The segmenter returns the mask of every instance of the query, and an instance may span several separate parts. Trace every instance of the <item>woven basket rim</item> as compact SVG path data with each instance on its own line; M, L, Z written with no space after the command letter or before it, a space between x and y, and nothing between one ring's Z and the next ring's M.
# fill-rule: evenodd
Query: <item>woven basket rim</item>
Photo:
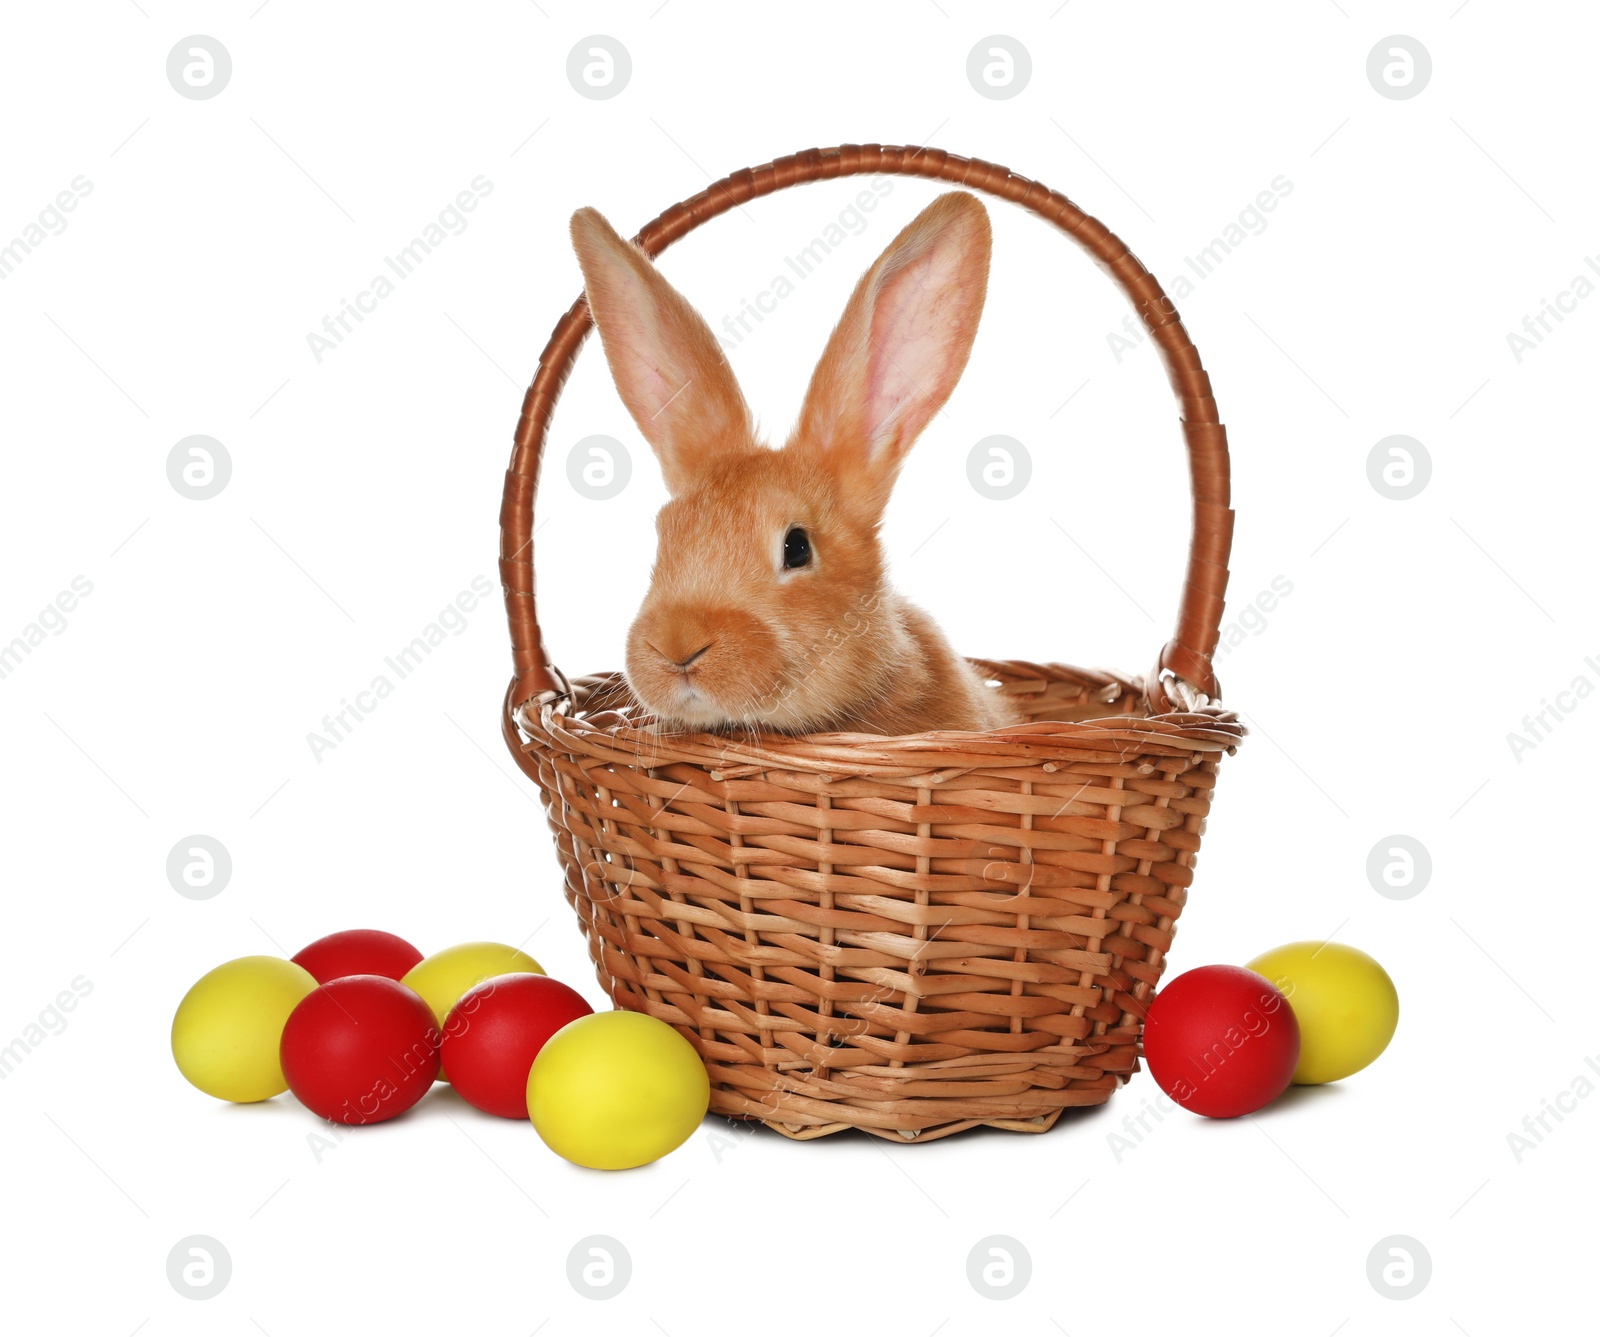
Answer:
M979 768L1082 762L1115 764L1134 756L1232 753L1247 731L1234 711L1218 704L1155 715L1110 714L1085 720L1038 720L985 731L945 730L902 735L839 732L814 734L674 732L622 719L592 721L581 709L590 698L626 688L624 674L613 670L566 682L565 689L541 693L517 708L517 721L525 736L530 732L528 716L536 711L544 738L573 752L649 769L678 762L697 765L721 779L770 769L830 776L903 777L931 772L931 783ZM1143 679L1060 664L1033 665L1022 661L971 660L984 674L1012 683L1071 676L1105 680L1117 691L1105 697L1107 705L1131 692L1143 699Z

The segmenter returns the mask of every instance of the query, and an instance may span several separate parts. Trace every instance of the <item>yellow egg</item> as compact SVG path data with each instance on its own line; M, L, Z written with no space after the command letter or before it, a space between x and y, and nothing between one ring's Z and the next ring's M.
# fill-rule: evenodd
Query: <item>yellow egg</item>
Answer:
M171 1027L171 1048L179 1070L192 1085L215 1098L241 1103L266 1100L288 1089L279 1061L279 1045L285 1022L299 1001L319 986L311 974L291 961L269 956L248 956L225 963L203 976L182 998Z
M453 1005L472 987L493 976L511 973L545 973L537 961L514 947L492 942L472 942L447 948L423 959L402 977L400 982L418 993L428 1003L441 1029Z
M1395 986L1380 964L1364 952L1336 943L1300 942L1273 949L1248 962L1246 967L1266 977L1287 997L1301 1033L1300 1058L1292 1080L1297 1085L1321 1084L1342 1079L1370 1065L1386 1048L1398 1025L1399 1003Z
M530 1120L549 1148L573 1163L592 1169L625 1169L655 1161L680 1146L700 1124L709 1106L710 1086L707 1071L692 1045L670 1026L641 1012L615 1011L584 1016L566 1025L546 1042L535 1059L528 1077L527 1096Z

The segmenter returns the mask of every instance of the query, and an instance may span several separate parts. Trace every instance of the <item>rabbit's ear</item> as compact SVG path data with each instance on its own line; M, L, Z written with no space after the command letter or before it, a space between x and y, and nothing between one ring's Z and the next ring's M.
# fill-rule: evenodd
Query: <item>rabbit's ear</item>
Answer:
M571 237L583 273L588 303L620 396L644 437L658 454L668 491L676 495L690 488L695 473L714 455L752 447L752 428L748 409L725 357L706 323L635 243L622 239L597 211L587 207L572 215Z
M793 442L802 449L819 451L847 495L882 510L904 455L953 390L967 362L985 299L992 234L984 206L971 194L951 191L935 200L900 233L859 282L810 382Z

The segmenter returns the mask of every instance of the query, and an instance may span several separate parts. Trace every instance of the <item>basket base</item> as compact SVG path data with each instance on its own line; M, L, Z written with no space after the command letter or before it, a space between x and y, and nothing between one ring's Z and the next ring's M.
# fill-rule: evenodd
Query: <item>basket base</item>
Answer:
M786 1110L778 1115L762 1115L751 1109L753 1103L725 1090L713 1088L709 1112L731 1119L761 1124L791 1141L810 1141L852 1129L898 1144L930 1142L974 1128L992 1128L1004 1131L1035 1134L1050 1131L1066 1108L1093 1108L1107 1102L1115 1087L1074 1092L1064 1101L1062 1092L1056 1095L1057 1104L1043 1113L1027 1117L976 1117L950 1120L917 1127L900 1126L907 1116L890 1116L881 1124L808 1118L803 1112Z
M920 1130L892 1130L864 1127L842 1122L817 1126L788 1125L774 1120L762 1120L763 1125L791 1140L809 1141L853 1128L896 1144L929 1142L977 1127L985 1127L1025 1133L1043 1133L1055 1125L1061 1111L1057 1111L1029 1120L970 1120L954 1122Z

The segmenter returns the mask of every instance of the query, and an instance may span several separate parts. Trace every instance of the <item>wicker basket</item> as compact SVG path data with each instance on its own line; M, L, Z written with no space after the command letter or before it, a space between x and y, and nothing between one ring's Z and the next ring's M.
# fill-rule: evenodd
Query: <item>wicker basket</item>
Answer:
M1057 665L975 661L1026 722L990 733L728 737L657 732L616 672L569 681L546 659L535 609L532 534L539 463L557 397L592 321L581 297L557 324L525 400L503 498L501 565L516 671L504 703L503 733L520 767L539 784L565 875L565 891L587 935L599 978L616 1005L667 1020L694 1044L710 1071L712 1110L807 1139L854 1127L894 1140L925 1141L977 1125L1031 1132L1049 1129L1064 1108L1100 1104L1136 1069L1143 1010L1160 977L1190 882L1219 761L1245 733L1234 714L1220 707L1210 658L1218 639L1232 529L1226 437L1199 357L1163 290L1114 234L1062 196L995 165L926 148L850 146L797 154L723 179L649 223L636 239L651 256L728 209L792 184L875 172L940 179L1014 202L1049 221L1089 252L1130 298L1160 352L1180 406L1195 508L1178 627L1145 680Z

